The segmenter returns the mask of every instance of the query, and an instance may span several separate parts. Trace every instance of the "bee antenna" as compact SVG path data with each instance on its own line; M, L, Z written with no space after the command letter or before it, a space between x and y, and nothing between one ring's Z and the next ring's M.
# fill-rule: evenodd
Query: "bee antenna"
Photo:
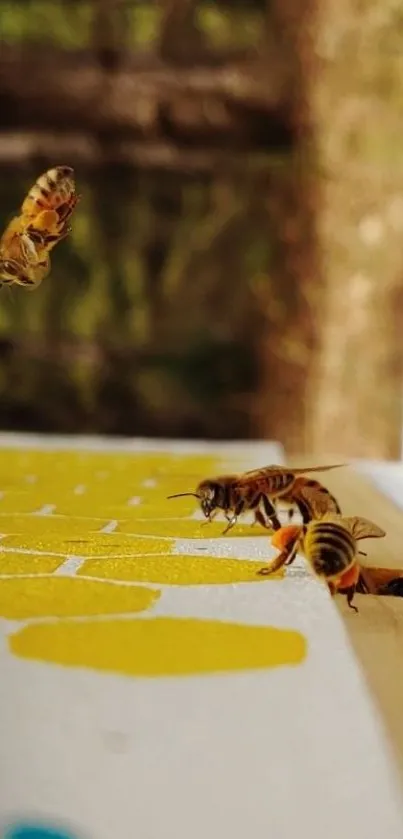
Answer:
M168 496L167 495L167 499L190 496L197 498L199 498L199 497L196 493L192 492L187 492L185 493L176 494Z

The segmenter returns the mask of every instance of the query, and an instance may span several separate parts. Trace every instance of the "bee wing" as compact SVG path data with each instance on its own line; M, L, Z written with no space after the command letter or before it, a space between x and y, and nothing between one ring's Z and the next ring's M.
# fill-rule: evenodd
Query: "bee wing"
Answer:
M246 472L241 475L237 476L238 480L234 483L243 489L250 484L255 484L257 489L258 485L267 487L267 483L269 479L274 479L278 476L285 477L286 481L283 487L288 486L293 483L294 475L290 469L284 467L274 466L268 466Z
M311 518L320 518L326 514L339 514L339 509L337 501L329 491L317 481L312 484L307 483L303 478L297 478L293 486L292 493L297 504L305 507Z
M345 523L348 522L348 518L344 517L340 514L333 512L327 512L317 517L320 521L331 522L342 525L344 523L350 530L350 525Z
M244 473L243 472L243 476L249 475L250 476L254 476L261 475L262 472L274 474L281 474L288 473L291 471L289 468L276 465L270 465L268 466L264 466L258 469L249 470Z
M333 464L331 465L322 465L318 466L294 468L292 466L287 469L283 469L282 471L287 471L291 472L296 475L314 472L328 471L332 469L340 468L348 465L346 464Z
M380 538L385 536L386 532L376 524L369 520L362 517L353 516L355 517L342 517L341 521L347 524L354 539L359 540L366 538Z

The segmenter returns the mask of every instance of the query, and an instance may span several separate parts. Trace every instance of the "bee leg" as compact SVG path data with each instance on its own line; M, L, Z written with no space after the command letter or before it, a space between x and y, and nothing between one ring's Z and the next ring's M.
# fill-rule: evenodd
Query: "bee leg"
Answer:
M237 516L233 515L231 519L226 516L228 523L226 527L222 533L222 535L224 535L235 525L237 520Z
M78 202L79 198L76 194L70 198L70 199L59 205L59 207L55 210L58 216L60 221L65 221L69 219L75 207Z
M60 240L61 236L58 234L47 234L49 235L45 235L44 239L46 244L52 244Z
M26 234L34 244L42 246L45 244L45 237L43 232L30 225L27 229Z
M253 511L254 515L254 519L252 523L251 524L252 527L256 525L257 523L261 525L266 528L266 521L263 516L259 508L260 499L259 498L258 502L251 505L251 511Z
M337 588L333 582L328 582L328 588L330 593L332 597L334 597L337 591Z
M227 509L224 514L226 519L227 519L228 523L226 527L223 531L221 535L224 536L237 522L238 517L244 512L245 506L245 502L243 498L241 498L234 507L234 511L231 517L229 514Z
M206 521L202 522L202 526L204 526L212 522L216 516L218 512L218 507L211 512L209 514Z
M60 204L56 211L60 221L64 221L66 220L71 216L73 208L69 202L65 202L61 204Z
M355 594L356 588L355 584L347 589L346 590L346 594L348 606L352 609L357 613L358 613L358 607L354 606L352 602Z
M261 503L261 493L255 495L249 505L249 509L254 513L254 520L251 526L253 526L257 523L267 529L268 525L266 520L263 515L263 514L259 508Z
M281 523L277 515L276 509L270 500L266 495L262 494L260 500L263 506L265 514L271 523L272 529L277 530L281 528Z
M218 510L214 510L207 518L205 522L204 520L201 524L201 526L205 526L211 523L214 519L217 514Z
M288 560L291 555L289 550L285 549L278 554L267 566L265 566L258 571L257 574L263 576L269 575L275 572L281 568L284 564L288 564Z
M65 238L71 233L72 229L70 225L66 223L61 229L58 234L53 237L53 243L56 242L60 241Z
M227 519L228 523L227 527L223 531L222 535L224 535L235 525L240 514L244 511L245 503L243 499L239 500L234 509L232 517L231 518L226 510L225 515Z
M309 524L313 517L311 510L309 506L303 498L299 497L296 501L297 506L300 514L302 518L303 524Z
M264 527L266 529L273 529L268 524L262 513L258 508L256 511L255 509L255 519L253 523L254 524L258 523Z

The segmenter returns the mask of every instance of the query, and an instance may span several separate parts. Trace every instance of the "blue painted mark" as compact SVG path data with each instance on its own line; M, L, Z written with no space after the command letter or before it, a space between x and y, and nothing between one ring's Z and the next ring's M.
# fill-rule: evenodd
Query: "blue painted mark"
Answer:
M63 829L53 827L45 825L27 823L25 824L15 825L8 828L5 833L3 839L78 839L78 837Z

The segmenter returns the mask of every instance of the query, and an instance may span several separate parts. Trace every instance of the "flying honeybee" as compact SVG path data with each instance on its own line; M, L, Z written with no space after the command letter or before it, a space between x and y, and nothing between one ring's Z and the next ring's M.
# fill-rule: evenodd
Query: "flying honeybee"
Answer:
M47 171L39 177L28 193L21 207L20 213L11 220L0 240L0 284L20 285L32 290L38 286L50 270L50 252L54 246L70 232L69 220L79 199L76 193L73 168L66 166L57 166Z
M329 491L317 481L300 477L304 473L329 470L343 465L337 465L296 468L273 465L238 475L226 475L201 481L194 492L186 492L168 496L170 498L193 496L199 500L202 512L210 523L218 512L222 510L228 522L223 535L235 525L239 516L248 511L254 511L255 522L259 522L263 527L277 530L282 527L276 511L275 503L279 500L294 503L299 509L305 523L328 512L340 513L339 505Z
M358 549L358 541L367 538L384 537L386 532L369 520L361 517L345 517L334 514L326 514L319 519L303 525L287 525L276 531L271 540L274 547L278 548L280 552L269 565L257 572L262 575L272 574L284 565L288 565L293 562L299 550L308 561L315 575L326 582L332 595L338 592L346 594L348 605L356 611L359 611L352 603L360 578L360 565L358 561L358 554L366 555Z

